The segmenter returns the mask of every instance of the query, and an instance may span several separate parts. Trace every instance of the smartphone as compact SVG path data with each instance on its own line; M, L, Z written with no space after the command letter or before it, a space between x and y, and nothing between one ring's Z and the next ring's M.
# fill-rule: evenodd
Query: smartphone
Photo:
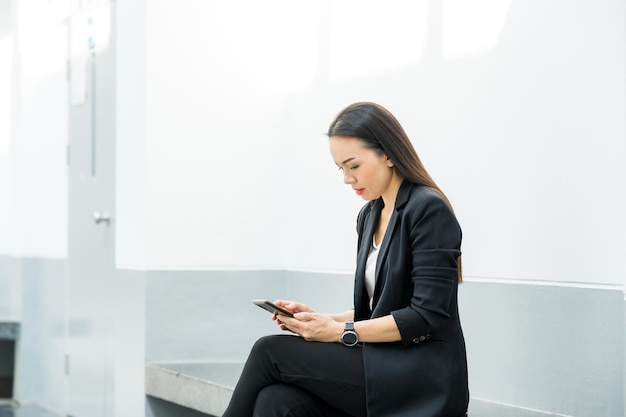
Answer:
M291 317L293 317L293 314L287 310L277 305L270 301L263 299L256 299L251 301L262 308L272 313L276 312L276 313Z

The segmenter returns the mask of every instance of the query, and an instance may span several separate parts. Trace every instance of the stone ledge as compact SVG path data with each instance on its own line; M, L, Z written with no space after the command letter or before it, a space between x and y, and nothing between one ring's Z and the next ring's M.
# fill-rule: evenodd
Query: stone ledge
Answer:
M237 362L191 362L187 363L146 363L146 394L158 398L214 416L221 416L229 402L235 385L243 368L243 363Z
M220 417L229 403L234 388L243 368L243 363L237 362L208 362L146 363L146 394L182 406L213 416ZM561 414L556 414L544 411L504 404L476 398L471 398L467 417L572 417Z
M10 340L14 341L19 339L20 331L20 323L15 321L4 321L0 318L0 340Z

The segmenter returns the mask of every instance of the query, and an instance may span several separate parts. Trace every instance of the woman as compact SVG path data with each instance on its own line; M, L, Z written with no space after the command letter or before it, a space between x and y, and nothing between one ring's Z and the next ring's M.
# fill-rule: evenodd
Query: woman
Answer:
M457 308L457 291L461 276L460 253L461 231L448 200L426 171L405 132L393 115L381 106L373 103L355 103L343 110L332 123L328 132L331 156L343 174L345 183L367 202L357 217L358 245L354 292L354 309L335 315L320 314L298 302L279 300L275 303L293 313L294 317L274 314L273 318L281 328L301 336L274 335L261 338L252 349L224 417L298 417L303 416L336 417L456 417L465 415L469 399L465 345Z

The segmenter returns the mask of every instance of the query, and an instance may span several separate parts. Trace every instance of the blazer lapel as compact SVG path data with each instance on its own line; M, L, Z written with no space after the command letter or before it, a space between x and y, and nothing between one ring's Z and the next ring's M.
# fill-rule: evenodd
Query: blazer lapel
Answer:
M365 220L361 234L359 237L360 241L357 257L357 264L355 274L355 300L356 316L362 318L369 318L371 314L369 306L369 297L365 288L365 275L366 265L373 239L375 229L383 206L382 201L380 199L373 202L372 208L368 214Z
M402 211L408 200L412 189L412 183L405 180L401 185L397 195L393 213L391 217L381 245L379 254L377 260L375 275L376 277L374 294L372 306L372 310L374 310L378 300L386 278L385 275L381 277L380 272L382 266L385 262L393 236L396 231ZM379 214L381 209L379 209L378 214Z

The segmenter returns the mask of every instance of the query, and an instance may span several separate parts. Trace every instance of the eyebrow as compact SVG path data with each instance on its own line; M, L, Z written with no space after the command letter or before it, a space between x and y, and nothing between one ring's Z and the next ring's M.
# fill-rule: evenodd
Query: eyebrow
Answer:
M340 163L336 163L337 166L341 168L342 165L344 165L349 162L357 158L355 157L351 157L349 158L348 158L342 162Z

